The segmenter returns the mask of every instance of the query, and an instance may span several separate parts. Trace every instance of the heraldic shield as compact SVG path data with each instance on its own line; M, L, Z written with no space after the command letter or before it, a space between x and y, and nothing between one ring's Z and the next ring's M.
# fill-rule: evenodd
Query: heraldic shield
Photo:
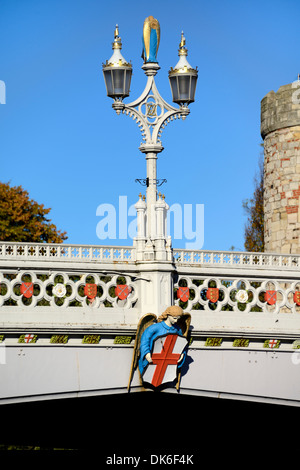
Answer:
M181 356L187 344L187 340L185 337L173 334L170 334L159 337L154 340L152 356L152 363L149 363L144 372L142 377L143 381L150 384L154 387L158 387L167 383L173 382L177 377L177 366Z
M179 389L181 377L181 370L186 358L188 346L188 342L187 338L191 320L191 314L183 312L179 306L168 307L158 318L155 314L149 313L142 316L138 324L136 334L128 385L128 391L130 391L132 378L137 368L138 369L140 378L140 385L146 387L146 383L150 388L159 386L173 381L177 378L177 383L172 385ZM171 315L172 321L167 319Z

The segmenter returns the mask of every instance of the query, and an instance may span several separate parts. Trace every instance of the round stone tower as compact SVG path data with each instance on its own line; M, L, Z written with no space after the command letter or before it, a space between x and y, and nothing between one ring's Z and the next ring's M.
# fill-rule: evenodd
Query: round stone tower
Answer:
M265 252L300 254L300 248L300 83L299 78L296 82L280 87L277 93L271 91L261 100L261 134L264 141L264 221L265 225L264 234Z

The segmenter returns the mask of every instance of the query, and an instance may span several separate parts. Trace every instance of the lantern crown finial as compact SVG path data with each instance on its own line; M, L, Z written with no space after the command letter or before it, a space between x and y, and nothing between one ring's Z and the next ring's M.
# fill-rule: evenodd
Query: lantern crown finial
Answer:
M112 45L113 50L116 49L121 49L122 47L121 37L119 35L119 28L117 23L115 28L114 35L114 41Z
M131 67L131 64L127 62L124 58L121 53L122 45L121 38L119 34L119 27L117 23L115 28L114 35L114 41L112 44L113 54L110 59L106 62L106 67L107 65L116 66L126 66Z
M184 32L182 30L181 37L181 42L180 40L178 55L181 56L186 56L188 55L188 51L186 47L185 48L186 43L186 40L184 36Z

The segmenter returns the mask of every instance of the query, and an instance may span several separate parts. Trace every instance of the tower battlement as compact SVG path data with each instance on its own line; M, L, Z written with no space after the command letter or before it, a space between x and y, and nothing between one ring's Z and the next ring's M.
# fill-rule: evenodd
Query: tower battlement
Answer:
M278 92L271 91L261 100L261 134L264 141L264 227L265 251L281 253L300 253L300 81L279 87Z
M296 82L280 87L276 93L272 90L261 100L261 134L263 139L271 132L276 131L274 130L300 125L300 81L299 84L299 89L295 84Z

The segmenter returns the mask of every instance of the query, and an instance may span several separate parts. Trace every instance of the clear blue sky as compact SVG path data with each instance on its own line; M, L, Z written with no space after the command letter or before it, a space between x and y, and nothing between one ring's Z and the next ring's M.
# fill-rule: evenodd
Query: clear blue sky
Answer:
M138 97L144 88L146 81L142 70L141 45L142 28L145 17L152 15L159 20L161 27L161 41L158 58L161 69L157 77L157 85L162 96L171 103L171 95L167 71L178 62L177 53L181 30L185 33L191 66L198 66L199 74L195 103L190 105L191 115L184 121L176 121L169 124L162 134L163 151L158 159L158 177L167 179L168 183L162 187L168 204L205 204L204 249L243 249L245 216L242 207L242 200L253 195L253 180L261 151L260 122L260 101L267 93L295 80L300 71L299 36L300 0L209 0L120 1L106 2L98 0L0 0L0 79L6 82L6 105L0 105L0 180L25 187L32 198L52 209L50 215L57 227L68 232L68 243L91 244L132 244L131 240L98 240L96 233L97 222L96 209L103 202L118 205L119 195L127 196L129 206L137 201L141 188L134 179L145 177L146 165L144 157L138 150L141 140L140 132L135 122L123 115L117 116L111 107L112 101L106 94L101 64L112 55L111 46L115 24L119 24L123 45L122 53L134 66L129 102ZM172 243L177 247L185 247L183 240Z

